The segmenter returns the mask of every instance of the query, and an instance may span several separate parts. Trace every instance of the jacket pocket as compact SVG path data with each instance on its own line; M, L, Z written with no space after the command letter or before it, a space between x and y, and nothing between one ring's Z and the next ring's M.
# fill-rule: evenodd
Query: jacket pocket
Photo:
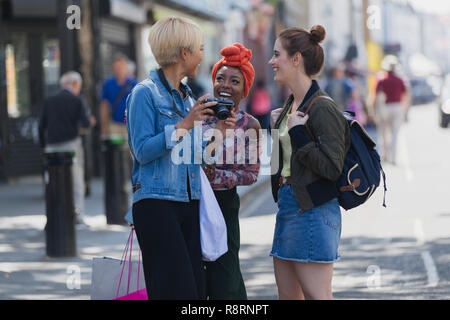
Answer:
M160 131L163 131L165 126L168 125L175 124L177 120L177 115L172 109L164 108L158 108L158 123Z

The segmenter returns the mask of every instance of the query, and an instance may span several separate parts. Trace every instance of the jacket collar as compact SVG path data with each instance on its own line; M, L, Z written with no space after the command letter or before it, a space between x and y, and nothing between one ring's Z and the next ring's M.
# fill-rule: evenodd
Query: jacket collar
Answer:
M303 100L299 107L298 106L297 110L303 110L315 96L319 95L321 91L319 86L316 80L312 80L312 83ZM291 104L292 104L294 99L293 94L291 94L286 101L283 107L283 109L278 119L275 124L275 128L278 129L281 123L281 122L286 115L290 108Z
M151 70L149 76L150 79L155 82L159 89L163 91L167 91L164 86L159 77L158 74L157 70ZM192 91L189 86L181 82L180 85L180 90L184 93L186 97L189 96L194 97ZM179 93L176 89L171 86L169 82L167 82L171 90L170 94Z

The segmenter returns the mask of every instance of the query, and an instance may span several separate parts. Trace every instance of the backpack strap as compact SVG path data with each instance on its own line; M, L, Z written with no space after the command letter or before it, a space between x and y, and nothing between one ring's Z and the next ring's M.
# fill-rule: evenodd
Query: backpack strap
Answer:
M116 97L114 101L112 107L111 105L112 114L114 114L119 104L126 93L131 86L132 85L132 81L127 80L126 85L124 86Z
M334 101L331 97L323 95L319 95L319 96L314 97L309 104L305 112L304 113L305 115L309 113L314 103L321 98L327 99L331 101ZM307 121L305 124L305 128L310 138L316 143L318 143L317 139L316 138L312 133L312 132L309 127Z
M384 186L384 190L383 203L383 207L387 208L386 207L386 203L385 201L387 188L386 185L386 178L385 173L380 163L380 167L381 169L382 175Z

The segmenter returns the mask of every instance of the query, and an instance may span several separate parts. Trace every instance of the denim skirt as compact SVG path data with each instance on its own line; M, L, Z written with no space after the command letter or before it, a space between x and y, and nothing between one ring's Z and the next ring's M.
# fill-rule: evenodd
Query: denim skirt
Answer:
M278 191L278 206L279 210L276 217L276 222L272 249L270 255L280 259L308 263L308 262L323 263L333 263L339 259L338 250L341 232L341 214L338 202L336 198L322 205L307 211L301 211L293 193L293 189L291 185L282 185Z

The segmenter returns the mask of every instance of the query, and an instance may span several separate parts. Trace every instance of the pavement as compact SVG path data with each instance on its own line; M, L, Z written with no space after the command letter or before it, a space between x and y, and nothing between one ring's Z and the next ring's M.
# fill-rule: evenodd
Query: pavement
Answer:
M45 235L44 228L46 223L45 206L45 191L41 176L32 176L18 179L12 182L0 184L0 300L43 300L90 299L90 291L92 271L92 258L107 256L107 257L120 258L129 235L129 227L125 225L107 225L104 210L103 180L95 177L91 182L91 195L86 198L86 209L85 220L89 228L76 230L77 257L51 258L46 255ZM266 245L253 245L243 238L241 254L243 260L242 265L250 299L275 299L273 271L270 267L258 267L260 258L270 262L268 255L270 249ZM253 189L266 185L269 177L265 175L255 185L247 187L238 187L238 192L243 202ZM243 221L240 229L248 235L247 229L252 230L260 221Z
M450 299L450 211L448 182L450 178L450 147L450 129L440 129L437 124L437 105L431 104L411 108L408 122L404 124L399 137L399 162L396 166L384 164L387 180L386 208L382 207L383 197L382 187L378 189L367 203L349 212L342 211L342 231L339 252L341 259L334 265L333 294L335 299L415 299ZM104 212L103 195L103 181L97 178L92 181L92 195L86 199L86 222L91 226L87 230L77 230L77 241L78 255L72 258L50 258L46 256L44 227L46 222L43 184L40 177L28 177L9 184L0 184L0 299L90 299L92 258L106 256L120 259L129 233L129 226L107 225ZM243 275L249 299L273 300L278 298L270 252L277 208L271 196L269 176L260 175L257 184L247 187L237 187L241 200L240 223L241 243L240 258Z
M450 299L450 207L449 196L450 166L450 128L443 129L438 126L438 106L434 103L426 105L416 105L410 108L408 120L401 128L398 140L398 152L397 165L383 163L387 185L386 200L387 208L383 207L383 188L379 187L368 201L359 207L348 211L342 210L342 226L339 250L340 260L335 263L332 286L334 298L340 300L348 299L419 300ZM272 198L270 186L248 193L241 214L241 242L250 246L245 254L252 250L259 251L254 255L259 264L252 264L251 259L241 259L244 271L267 268L262 273L266 286L250 286L253 296L264 295L272 290L270 274L266 271L272 267L267 261L265 249L270 246L275 219L273 213L277 210ZM252 277L256 272L249 272L247 276ZM257 288L262 288L259 294ZM253 283L247 279L246 283Z

